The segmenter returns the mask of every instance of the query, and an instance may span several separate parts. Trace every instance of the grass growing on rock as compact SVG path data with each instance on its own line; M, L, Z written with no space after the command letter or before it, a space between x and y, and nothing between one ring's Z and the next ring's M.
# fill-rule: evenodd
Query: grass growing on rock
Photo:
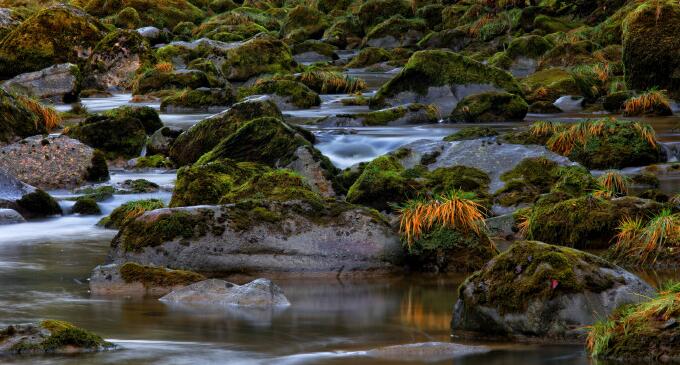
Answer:
M108 228L121 228L143 214L147 211L163 208L165 203L157 199L148 199L146 200L140 200L128 202L113 210L109 216L102 219L98 224Z
M185 286L197 282L205 280L205 276L194 272L181 270L171 270L160 267L146 266L131 262L128 262L121 266L120 273L123 280L127 283L131 283L140 282L147 287L164 287Z
M680 214L674 212L669 209L665 209L653 216L645 223L641 217L624 217L617 228L616 243L611 247L609 255L617 261L638 266L653 266L658 262L667 262L678 255L680 248Z
M664 91L654 90L649 90L639 95L626 100L623 105L624 111L624 115L628 116L651 115L667 116L673 114L670 104L670 100Z

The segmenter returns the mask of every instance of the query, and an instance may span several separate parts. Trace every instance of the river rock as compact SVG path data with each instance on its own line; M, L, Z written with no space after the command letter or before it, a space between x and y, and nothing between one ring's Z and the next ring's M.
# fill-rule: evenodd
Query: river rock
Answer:
M256 307L289 306L290 303L283 293L282 289L268 279L261 278L243 285L239 285L216 279L211 279L192 284L180 289L175 290L161 298L160 301L171 303L193 304L228 305L233 306Z
M294 152L294 159L286 168L294 171L301 175L308 183L312 190L324 197L334 197L335 193L332 181L330 181L326 170L323 165L323 160L314 157L313 152L315 151L309 146L301 146Z
M6 209L0 208L0 225L23 223L26 221L21 215L21 214L16 211L12 209Z
M449 167L460 165L477 168L487 173L491 179L490 188L491 192L499 191L505 184L500 180L500 176L504 173L511 170L526 158L543 157L554 161L561 165L576 165L565 157L555 154L543 146L507 144L497 142L493 139L486 138L484 139L468 140L448 142L444 141L420 140L405 145L399 150L398 157L403 166L408 169L423 163L423 158L427 162L426 167L431 171L441 167ZM396 151L393 155L397 155Z
M77 99L80 87L79 78L79 68L75 65L70 63L66 63L48 67L39 71L21 74L3 83L2 87L6 90L42 99L46 99L50 98L62 102L71 102Z
M482 346L474 346L442 342L427 342L423 343L417 343L411 344L390 346L367 351L366 356L393 361L439 362L466 356L486 353L491 351L490 347Z
M317 207L301 201L273 202L264 201L252 206L241 204L214 206L198 206L156 210L147 212L124 226L112 243L111 258L117 263L131 261L147 265L153 265L201 272L224 273L242 272L317 273L344 273L374 271L391 271L402 259L403 251L398 237L387 223L373 211L366 208L339 203L325 207Z
M63 135L46 137L38 136L29 137L0 149L0 168L4 169L25 183L44 189L69 189L77 187L88 181L99 181L108 176L108 170L105 161L102 161L94 149L76 140Z
M503 91L513 94L522 95L519 85L512 75L500 69L483 64L457 53L441 50L427 50L414 53L404 67L398 74L379 89L371 102L371 106L396 105L411 103L436 104L443 116L451 113L460 100L468 96L491 91Z
M199 274L191 272L179 270L172 270L160 267L145 266L129 262L124 264L113 264L97 266L92 272L90 278L89 285L91 293L95 295L143 295L159 297L167 294L175 290L183 288L189 284L197 282L205 279L205 277Z
M621 305L641 302L655 293L653 288L636 276L596 256L573 249L531 241L513 243L510 249L488 262L484 268L470 276L459 288L459 297L454 309L451 325L454 336L473 337L508 337L521 340L579 342L584 341L588 326L601 318L605 318Z
M79 328L68 322L52 320L45 320L38 323L21 324L11 325L0 330L0 355L37 355L58 353L65 354L88 353L115 349L116 345L106 341L99 336L83 329Z
M381 110L363 113L349 114L340 114L324 118L317 123L321 126L328 127L350 127L373 126L398 126L412 124L423 124L436 123L441 119L436 107L431 105L425 105L416 103L388 108Z
M164 126L156 131L152 134L147 142L146 149L147 147L147 154L152 155L159 154L164 155L168 155L171 147L176 138L183 132L183 129L176 127L168 126Z

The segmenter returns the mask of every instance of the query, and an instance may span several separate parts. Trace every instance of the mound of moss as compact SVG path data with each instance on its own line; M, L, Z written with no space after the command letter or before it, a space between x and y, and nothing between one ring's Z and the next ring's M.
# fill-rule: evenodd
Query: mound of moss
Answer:
M510 93L521 95L521 90L515 79L508 73L502 70L482 64L472 59L457 53L441 50L429 50L414 53L404 67L402 71L379 89L373 101L374 105L381 105L385 103L386 99L394 97L403 92L410 92L421 95L426 95L429 88L434 87L477 84L488 85L502 89Z
M248 121L259 118L266 117L282 118L281 113L274 103L270 101L249 101L234 104L229 110L210 118L201 121L188 130L182 133L175 141L170 150L170 156L178 165L182 166L196 162L201 156L211 150L223 139L231 135Z
M150 92L171 89L194 89L211 86L208 75L204 71L193 69L188 69L172 71L167 71L156 68L152 68L139 74L132 83L132 92L136 95L145 94Z
M198 2L194 2L186 0L118 0L114 1L106 0L91 0L83 2L84 9L93 15L102 17L107 16L116 15L116 21L120 21L121 12L131 13L134 9L139 18L141 24L149 26L154 26L160 29L167 28L171 29L181 22L198 22L204 17L204 12L197 6Z
M393 16L398 15L408 18L413 16L413 9L407 0L367 0L362 2L355 12L364 31L364 32L368 32L372 26L384 21Z
M79 124L68 129L65 134L101 151L106 154L107 158L114 159L118 157L129 158L139 156L146 141L146 132L143 124L139 119L129 116L116 117L107 115L95 115L89 117Z
M174 92L162 98L161 103L161 110L166 110L169 108L207 109L217 106L228 106L234 103L235 99L231 88L200 88L192 90L188 89Z
M42 218L62 214L62 210L57 201L47 193L44 191L39 189L34 192L24 195L18 200L16 202L19 211L25 218Z
M181 270L171 270L160 267L142 265L132 262L127 262L120 267L120 274L122 279L127 283L141 283L146 287L167 287L184 286L201 281L206 280L205 276L194 272Z
M555 101L560 97L566 95L580 95L580 90L577 85L576 81L570 72L561 68L549 68L537 72L525 78L520 81L521 86L527 98L530 102L541 101L547 101L551 103Z
M79 197L73 207L72 212L77 214L84 215L98 215L102 213L95 199L91 197Z
M259 80L251 87L243 87L239 89L239 98L243 98L252 95L275 95L283 99L284 103L289 104L297 108L306 109L320 105L321 101L319 95L304 84L293 80L274 79L272 80Z
M157 111L151 107L147 106L136 107L122 106L117 108L106 111L104 115L117 119L131 118L139 120L144 127L144 129L147 134L151 134L164 126Z
M24 21L4 37L0 42L0 77L8 78L21 73L37 71L55 64L66 63L80 63L83 59L83 55L87 55L104 36L106 29L98 20L76 7L61 4L49 7L39 11Z
M623 25L623 58L626 80L630 88L643 90L648 88L657 87L668 91L670 96L676 98L680 97L680 26L680 5L676 1L668 0L649 1L641 3L636 9L627 15Z
M323 34L325 29L328 25L325 14L311 7L302 5L298 5L289 11L281 26L281 34L287 43L298 43L308 39L319 39Z
M366 35L362 44L372 47L397 48L395 47L411 47L416 45L417 43L428 31L426 23L421 19L407 19L401 16L396 15L374 26Z
M522 121L528 112L528 105L522 98L516 95L503 92L488 92L480 94L468 96L459 102L449 118L450 122L471 123L486 123Z
M320 208L323 206L323 200L317 193L313 192L302 176L292 171L284 169L279 169L254 175L250 180L226 194L220 199L220 203L224 204L241 202L245 200L256 200L277 201L282 202L300 200Z
M226 51L226 61L222 66L222 70L227 79L231 80L244 81L254 76L265 73L289 72L293 70L294 62L291 52L288 46L280 40L267 35L263 35L252 38L238 47L230 49Z
M424 234L409 247L406 264L411 270L440 273L465 272L470 272L481 269L486 263L499 253L486 234L465 233L451 228L438 228Z
M18 98L3 89L0 89L0 117L3 121L0 124L0 143L10 143L17 139L21 139L40 134L45 134L48 132L44 124L40 122L39 117L32 111Z
M375 159L366 165L361 174L351 186L348 191L346 201L355 204L362 204L380 210L388 210L392 204L398 204L405 201L416 193L415 184L412 177L408 176L407 170L403 167L396 157L392 156L382 156Z
M103 218L98 224L106 228L119 229L127 224L147 211L149 211L164 208L164 203L157 199L150 199L146 200L141 200L131 201L124 204L113 210L109 216Z

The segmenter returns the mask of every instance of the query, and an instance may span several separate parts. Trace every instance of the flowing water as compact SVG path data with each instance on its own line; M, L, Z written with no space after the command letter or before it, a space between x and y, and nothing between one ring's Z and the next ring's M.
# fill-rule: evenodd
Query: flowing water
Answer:
M66 320L96 332L120 346L122 350L74 357L68 356L1 358L3 364L355 364L385 364L404 363L371 358L365 351L382 346L432 341L451 341L449 323L458 285L463 281L463 277L417 275L363 279L277 279L292 304L289 308L277 310L229 309L193 309L168 305L151 298L122 297L95 297L89 294L87 279L92 268L105 262L109 243L116 232L97 227L96 223L103 216L89 217L68 214L64 216L0 227L0 325L34 321L47 318ZM340 168L371 159L419 139L440 139L460 129L462 125L437 124L422 126L354 128L310 128L318 137L317 147ZM592 364L581 346L546 346L489 343L493 352L433 364ZM169 201L175 176L175 171L150 171L144 172L112 171L112 184L129 179L145 178L165 188L158 193L119 195L100 204L104 215L126 201L153 198ZM334 114L367 111L366 107L343 106L340 100L348 95L322 95L322 106L309 110L289 110L283 112L290 120L308 120ZM130 94L119 94L112 97L83 99L83 105L91 112L99 112L130 104ZM661 139L667 142L680 141L677 129L678 117L651 120ZM209 113L160 114L165 124L186 128L207 117ZM366 78L373 90L390 78L392 74L354 73ZM680 182L669 178L662 181L664 190L677 192ZM659 282L664 277L680 277L675 273L660 275L643 273L650 282ZM516 128L527 123L506 123L491 126L503 130ZM53 195L61 199L72 198L74 194L67 191L52 191ZM555 119L555 116L531 116L527 119ZM558 117L567 122L584 116ZM66 212L72 203L62 200L62 205ZM154 108L159 109L159 103L146 103ZM61 110L68 110L69 106L57 106Z

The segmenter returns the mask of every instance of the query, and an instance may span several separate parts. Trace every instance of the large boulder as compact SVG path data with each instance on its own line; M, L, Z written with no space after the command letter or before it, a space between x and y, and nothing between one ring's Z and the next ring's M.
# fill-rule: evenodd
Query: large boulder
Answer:
M391 104L395 105L413 102L431 104L436 104L442 113L447 114L452 111L460 100L467 96L489 91L503 91L515 94L523 95L516 80L507 72L494 67L485 65L465 56L453 52L441 50L429 50L414 53L401 72L380 88L371 103L377 105Z
M119 265L115 264L97 266L92 272L90 278L89 285L91 293L95 295L135 295L162 296L193 283L205 280L204 276L193 272L178 270L172 270L160 267L148 266L144 266L133 262L130 262Z
M152 64L154 57L153 51L148 43L138 32L129 30L118 30L110 33L96 45L83 70L87 76L85 82L89 88L107 89L116 88L126 89L131 86L131 82L140 68Z
M59 102L71 102L76 100L80 91L80 73L78 68L75 64L65 63L67 64L54 65L39 71L22 74L2 83L2 87L8 91L42 99L53 99Z
M268 279L258 279L243 285L239 285L216 279L210 279L189 285L183 288L177 289L159 299L166 303L231 306L254 307L271 307L290 306L290 303L283 293L282 289Z
M549 245L533 241L524 241L513 244L510 249L490 261L479 271L468 277L458 290L459 298L454 308L451 326L454 335L488 338L505 337L522 340L580 342L584 341L587 327L610 314L621 305L637 303L654 294L654 289L634 275L591 254L568 248Z
M459 102L449 118L450 122L473 123L486 123L522 121L528 112L528 105L522 98L516 95L504 92L487 92L485 93L468 96Z
M283 202L258 202L218 206L203 206L154 210L144 214L124 226L112 243L111 258L117 263L130 261L179 269L213 273L256 272L318 273L392 270L401 257L402 249L398 238L389 225L374 212L364 208L338 203L327 207L299 201Z
M170 150L170 157L181 166L196 162L201 156L212 149L224 138L228 137L241 127L242 125L251 120L263 117L273 117L282 118L281 113L274 103L270 101L247 101L235 104L229 109L217 115L199 122L183 133L175 140Z
M67 322L55 320L45 320L38 323L21 324L11 325L0 330L0 355L32 355L88 353L115 349L116 345L105 341L102 337Z
M108 169L101 155L92 148L76 140L63 135L46 137L38 136L30 137L0 149L0 167L11 173L25 183L44 189L71 189L88 182L100 182L108 179Z
M680 4L671 0L663 0L659 1L646 1L641 4L625 18L623 29L623 58L626 80L630 88L642 90L657 87L668 91L671 97L680 98L680 26Z
M267 35L261 35L253 38L243 43L237 47L226 50L226 60L222 66L222 71L229 80L244 81L259 74L266 73L289 72L293 70L294 62L291 52L288 46L280 40Z
M106 29L98 20L79 8L62 4L52 6L39 11L15 28L0 41L0 77L11 77L22 73L37 71L55 64L68 63L79 63L89 56L92 49L104 36Z

